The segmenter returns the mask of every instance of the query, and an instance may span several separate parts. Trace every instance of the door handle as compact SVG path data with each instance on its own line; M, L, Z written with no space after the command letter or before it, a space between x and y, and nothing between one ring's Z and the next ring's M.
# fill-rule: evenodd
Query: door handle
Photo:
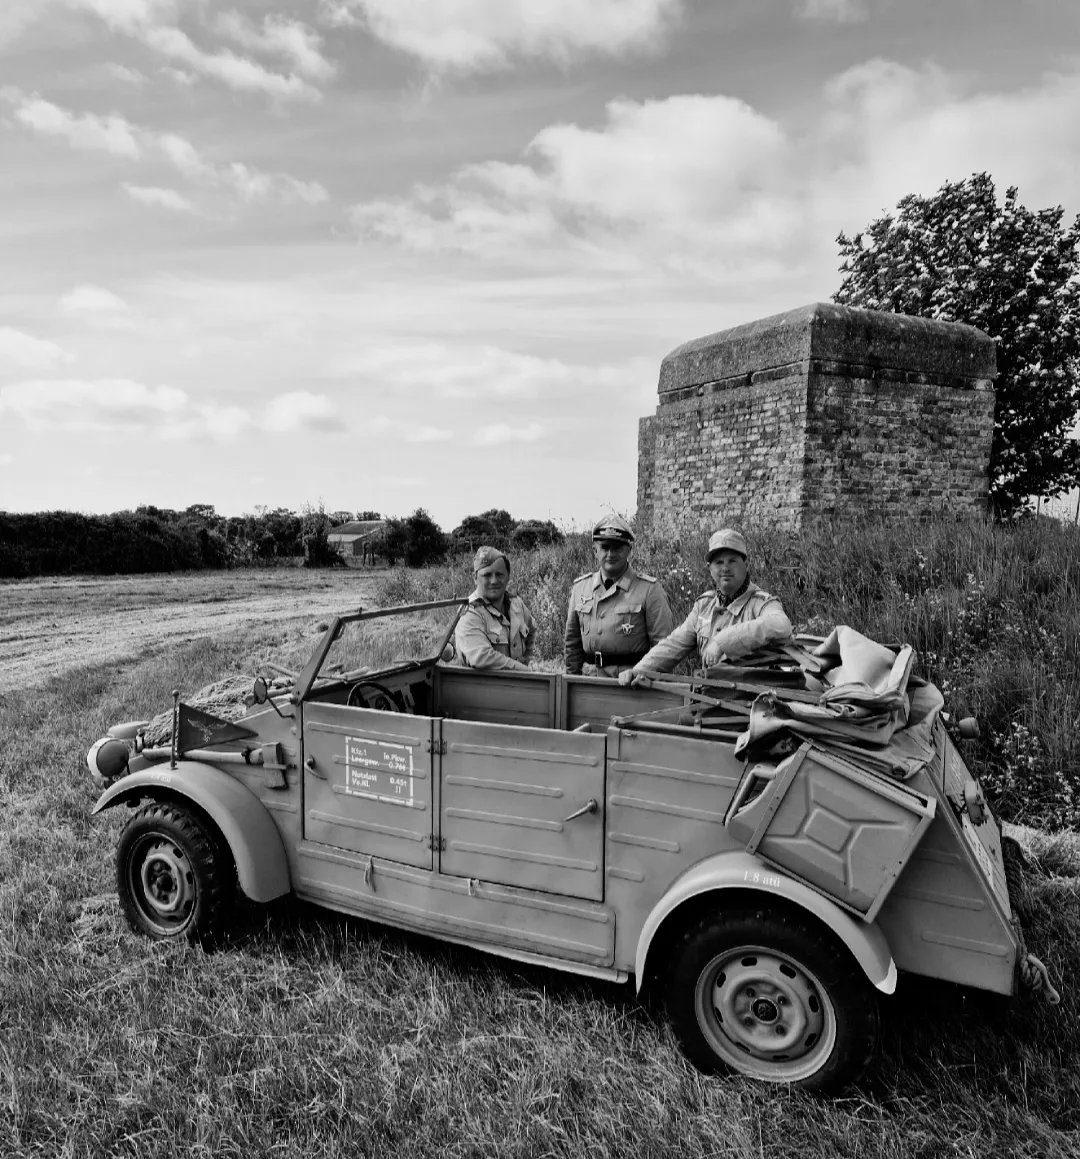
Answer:
M583 815L596 813L599 807L597 800L591 797L586 803L574 812L564 819L564 823L571 821Z
M304 762L306 768L312 775L324 780L327 779L325 775L317 769L315 758L309 755Z

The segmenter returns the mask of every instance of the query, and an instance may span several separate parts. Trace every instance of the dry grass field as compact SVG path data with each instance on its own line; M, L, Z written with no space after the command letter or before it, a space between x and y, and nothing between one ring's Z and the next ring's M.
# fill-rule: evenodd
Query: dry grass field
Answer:
M537 1156L940 1159L1008 1156L1049 1159L1080 1157L1080 1008L1075 991L1080 957L1080 843L1075 834L1017 830L1034 863L1023 904L1030 944L1047 962L1063 995L1060 1007L1019 999L1004 1005L950 988L906 982L886 1010L881 1059L861 1086L830 1100L692 1070L658 1010L626 989L528 968L293 904L245 913L231 942L216 952L150 943L127 930L116 900L112 861L123 811L90 818L96 793L85 767L85 749L113 721L151 716L170 703L173 687L190 692L226 675L251 674L267 661L292 662L308 653L329 613L382 602L384 576L290 571L32 581L0 584L0 1156L11 1159L190 1156L375 1157ZM392 576L397 596L414 597L463 577ZM555 591L550 558L527 565Z
M297 568L102 577L82 576L49 577L17 581L0 581L0 692L32 687L80 666L111 663L159 653L169 646L203 636L221 636L247 624L272 625L306 621L369 603L379 585L371 575L352 570L316 571Z

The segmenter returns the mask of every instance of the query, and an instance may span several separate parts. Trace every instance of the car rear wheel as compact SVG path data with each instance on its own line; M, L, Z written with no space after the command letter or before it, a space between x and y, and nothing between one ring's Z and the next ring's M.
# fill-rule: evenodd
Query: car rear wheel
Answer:
M666 1004L675 1032L690 1060L703 1071L729 1068L754 1079L795 1085L810 1090L833 1090L854 1081L867 1067L876 1050L880 1025L876 993L850 955L808 920L791 914L752 909L710 915L687 930L675 946L666 986Z
M139 809L124 827L117 849L117 885L122 910L132 928L156 940L186 939L209 946L221 938L232 895L232 864L202 821L185 808L165 802L154 802Z

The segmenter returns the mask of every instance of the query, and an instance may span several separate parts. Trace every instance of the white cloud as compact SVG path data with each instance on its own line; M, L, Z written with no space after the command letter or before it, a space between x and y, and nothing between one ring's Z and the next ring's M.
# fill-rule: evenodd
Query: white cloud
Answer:
M282 56L289 60L300 74L315 80L327 80L334 75L336 66L321 53L322 39L318 33L298 21L272 15L264 17L261 29L239 13L232 11L220 15L216 22L217 29L243 47L256 51Z
M178 4L166 0L66 0L71 7L93 13L113 30L130 36L175 65L181 65L192 72L215 79L235 90L264 93L277 98L319 99L319 90L298 74L275 73L257 61L226 50L213 51L200 48L191 37L176 24ZM296 53L307 51L309 61L313 50L292 29L293 22L271 18L271 31L262 33L265 48L271 43L279 53L287 46L295 59Z
M360 234L426 253L459 252L503 267L544 271L605 270L654 279L665 274L715 284L804 283L836 259L835 234L857 229L911 192L932 193L943 183L986 168L1002 185L1019 183L1026 204L1051 205L1074 195L1076 167L1080 161L1080 68L1047 75L1024 91L983 92L931 65L916 69L876 59L840 74L800 109L781 122L725 95L681 95L653 101L612 100L601 125L555 124L537 133L518 162L492 161L463 166L440 181L417 185L404 197L354 205L350 218Z
M85 283L77 286L63 295L59 302L62 309L70 313L93 314L112 314L129 312L130 307L121 297L109 290L97 285Z
M545 436L546 429L538 423L531 423L516 427L509 424L499 423L481 426L473 432L471 440L473 445L484 447L498 447L510 444L529 444L537 442Z
M185 406L187 399L183 391L165 386L151 388L128 379L37 379L21 382L0 388L0 415L7 413L22 419L31 431L48 430L96 431L152 428L156 422L175 416Z
M797 15L804 19L843 23L859 22L867 19L869 15L865 0L801 0L797 9Z
M115 62L110 62L105 65L106 72L115 79L125 85L135 88L141 88L146 85L147 77L137 69Z
M15 105L15 118L34 131L65 137L72 145L147 160L152 153L165 160L190 181L208 187L226 189L246 203L272 198L286 204L300 203L318 205L330 200L326 190L318 181L304 181L286 173L261 171L237 161L215 163L205 160L190 142L174 133L148 130L116 116L102 118L91 114L76 114L36 97L28 97L13 88L0 90L0 97ZM180 208L174 196L166 208ZM166 204L160 197L157 204Z
M1047 73L1039 82L1019 91L977 91L933 64L914 69L878 58L844 72L825 88L825 110L816 129L814 146L832 169L831 178L821 161L815 168L815 190L822 210L831 193L833 208L847 211L847 228L856 229L910 192L931 193L947 180L961 180L976 171L988 170L1002 189L1011 184L1019 184L1024 203L1032 207L1061 203L1075 197L1075 174L1080 158L1080 63L1073 62L1071 71Z
M211 181L228 184L243 201L251 202L273 196L286 203L301 202L310 205L323 204L330 198L326 190L319 182L305 182L287 174L263 172L249 167L239 162L232 162L227 165L210 170Z
M388 395L440 397L451 400L490 400L513 401L567 399L582 391L617 387L624 379L625 369L608 366L582 365L517 352L486 344L458 344L412 340L383 345L374 342L338 361L332 368L334 375L378 387Z
M162 74L170 79L182 88L190 88L196 83L197 79L194 74L186 70L170 66L163 66L160 70Z
M373 36L438 70L481 71L508 67L515 58L548 58L563 64L587 56L616 56L658 48L668 28L681 14L681 0L570 0L322 0L321 17L330 26L364 24Z
M20 97L16 98L15 119L25 126L43 134L62 137L75 147L105 152L128 158L137 158L141 153L134 128L125 118L116 114L101 116L92 113L78 114L72 113L50 102L37 97ZM10 101L14 95L12 90L5 90L2 95Z
M72 361L70 355L55 343L29 335L19 330L6 326L0 326L0 366L6 363L34 370L48 370Z
M648 102L611 101L604 126L596 129L564 124L549 126L534 137L521 163L488 162L463 167L441 186L417 185L406 198L355 205L350 218L361 233L392 240L421 251L456 250L496 260L509 259L552 267L563 266L570 250L575 262L612 267L708 264L721 252L730 264L743 253L779 252L802 225L796 194L784 162L792 147L781 127L741 102L724 96L681 95Z
M30 431L121 433L171 441L208 438L225 444L250 431L274 435L291 435L302 429L322 431L345 429L326 396L297 391L271 397L253 411L238 405L217 400L205 401L194 399L184 390L166 385L152 387L131 379L36 379L19 382L0 388L0 417L8 415L21 420Z
M191 201L173 189L148 186L141 186L125 182L121 186L132 199L142 204L175 212L194 214L198 211Z
M289 433L299 428L326 430L341 429L344 425L337 410L326 396L304 391L297 391L280 395L271 400L262 419L264 429L275 432Z

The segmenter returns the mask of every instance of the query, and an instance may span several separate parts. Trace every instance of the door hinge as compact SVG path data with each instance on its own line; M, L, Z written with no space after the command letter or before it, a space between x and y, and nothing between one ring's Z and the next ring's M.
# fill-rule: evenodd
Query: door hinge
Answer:
M434 740L430 739L427 741L426 752L434 754L445 755L447 751L446 741L440 738L439 740Z
M427 846L431 851L445 851L446 847L446 841L445 837L433 835L428 835Z

